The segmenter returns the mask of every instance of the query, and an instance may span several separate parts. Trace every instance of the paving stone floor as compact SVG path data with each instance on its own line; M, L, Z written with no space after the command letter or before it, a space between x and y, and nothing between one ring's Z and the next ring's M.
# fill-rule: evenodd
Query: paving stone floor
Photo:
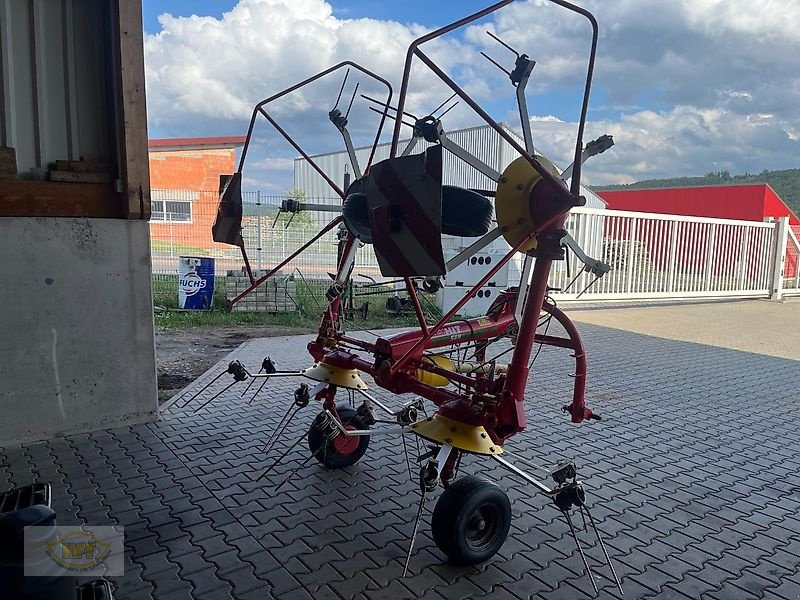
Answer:
M590 588L568 529L555 507L512 476L479 459L468 460L461 470L490 476L508 491L514 512L511 535L498 555L483 565L466 568L447 565L430 537L428 509L420 530L408 577L400 577L419 493L409 478L401 444L395 437L373 437L367 455L353 468L330 472L311 461L304 441L297 445L274 473L257 483L252 476L268 463L261 446L287 406L296 382L274 379L252 405L241 399L236 387L206 407L195 410L223 385L221 380L185 409L176 404L156 423L0 449L0 489L37 481L51 481L59 523L123 524L127 544L125 577L114 578L117 599L233 598L392 598L511 598L570 599L591 598ZM569 400L571 363L566 351L546 347L537 361L528 386L528 429L507 445L511 452L543 464L574 456L628 598L800 599L800 434L797 423L800 362L582 324L591 367L587 401L605 420L573 426L558 408ZM233 354L256 367L268 353L285 369L307 367L306 336L250 341ZM299 413L280 445L284 450L305 431L316 411L310 406ZM602 598L619 597L607 576L598 547L586 551L599 574ZM278 491L274 488L299 466L297 473ZM216 369L192 385L198 390ZM580 533L588 546L592 535ZM389 403L398 400L379 393Z

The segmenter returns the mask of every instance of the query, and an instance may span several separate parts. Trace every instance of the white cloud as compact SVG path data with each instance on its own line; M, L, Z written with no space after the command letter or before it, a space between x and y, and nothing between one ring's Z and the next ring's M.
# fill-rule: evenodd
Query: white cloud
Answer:
M582 3L598 17L600 34L592 114L603 117L589 124L587 140L606 132L614 134L617 146L586 166L591 183L623 182L652 177L702 173L723 168L736 172L795 166L800 147L800 73L798 69L800 2L765 0L756 6L746 0L586 0ZM390 79L396 91L408 44L426 30L422 25L367 19L350 19L323 0L242 0L221 18L160 16L162 31L145 39L150 127L160 135L243 134L256 101L344 59L354 60ZM488 28L537 61L530 87L530 108L535 113L540 94L557 94L561 99L581 88L586 66L589 29L585 20L539 0L526 0L502 9L490 22L470 28L462 38L439 41L426 47L426 53L482 100L510 99L513 93L506 76L476 54L481 48L505 64L513 57L483 33ZM271 106L273 114L314 153L342 149L340 137L326 118L341 81L339 74ZM291 160L296 154L262 124L253 139L258 151L250 180L274 187L291 187ZM535 142L556 160L565 165L573 150L577 100L566 109L547 107L543 116L532 117ZM449 95L426 69L416 70L407 110L422 114ZM351 120L356 146L371 141L377 119L360 100L354 106ZM476 124L475 116L462 104L447 116L447 129ZM353 76L346 95L358 79L362 91L378 97L381 87Z
M618 120L593 121L588 124L585 137L587 141L606 133L613 135L616 146L586 163L584 171L585 183L596 185L633 182L638 180L683 175L702 175L708 172L726 169L732 172L759 172L765 168L776 169L796 167L797 136L783 122L768 115L753 115L746 117L724 110L677 107L668 111L641 111L623 116ZM531 118L534 140L538 149L563 168L572 161L576 124Z

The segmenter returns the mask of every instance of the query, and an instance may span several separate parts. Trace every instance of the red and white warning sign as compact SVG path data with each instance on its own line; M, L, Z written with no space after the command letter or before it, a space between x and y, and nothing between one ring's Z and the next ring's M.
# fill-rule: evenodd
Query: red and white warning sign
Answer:
M367 186L367 204L374 248L382 274L387 277L410 276L436 276L445 274L445 265L442 248L441 232L442 192L442 147L437 145L429 148L422 154L387 159L376 164L370 169Z

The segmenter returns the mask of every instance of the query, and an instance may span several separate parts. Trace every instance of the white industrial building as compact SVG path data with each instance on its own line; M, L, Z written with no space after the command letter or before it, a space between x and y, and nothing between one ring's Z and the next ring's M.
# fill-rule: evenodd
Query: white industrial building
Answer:
M488 124L464 129L445 132L448 138L500 173L520 154ZM443 183L477 189L496 189L496 182L448 152L443 154ZM323 179L304 158L297 158L294 163L294 186L305 192L307 198L335 203L341 202ZM316 155L311 157L334 182L343 182L345 173L350 173L352 178L353 170L347 151L341 151ZM581 186L582 194L587 198L587 208L605 208L606 204L601 198L586 187ZM373 163L389 158L391 143L377 145ZM362 170L366 165L372 146L356 148L355 153ZM501 127L515 139L523 147L523 139L513 130L501 123ZM413 152L417 154L432 144L420 139ZM398 144L401 150L407 145L408 140L403 140Z
M448 139L457 144L498 172L502 172L520 154L488 124L459 130L446 132ZM470 265L464 265L446 277L446 287L440 290L438 301L440 307L452 306L464 293L460 290L477 282L486 271L486 259L499 258L511 249L502 237L489 244L481 253L475 255L476 262L473 269ZM294 187L304 192L309 202L338 205L342 202L326 182L304 158L297 158L294 163ZM467 188L492 190L496 188L496 182L447 151L443 155L443 183ZM518 284L523 256L519 254L509 262L507 270L500 271L480 297L473 298L466 307L469 315L483 314L495 297L495 290ZM311 156L322 170L335 182L343 182L347 172L352 179L354 171L346 150ZM443 245L446 260L474 242L476 238L466 238L443 235ZM586 206L592 208L605 208L605 202L588 188L581 186L581 192L587 200ZM355 150L356 157L362 170L366 166L372 147L362 147ZM390 143L377 145L373 163L387 159L390 152ZM522 147L525 143L520 136L506 125L500 124ZM432 144L420 139L412 153L420 153ZM321 225L330 219L330 214L318 214ZM401 152L409 140L402 140L399 145Z

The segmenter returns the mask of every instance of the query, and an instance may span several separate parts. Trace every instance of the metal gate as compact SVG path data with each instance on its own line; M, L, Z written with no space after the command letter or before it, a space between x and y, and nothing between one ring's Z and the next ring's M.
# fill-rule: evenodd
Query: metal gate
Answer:
M775 271L780 248L778 241L784 222L757 222L598 209L579 208L571 212L567 228L589 255L600 258L612 266L612 271L594 283L594 275L579 271L579 264L574 256L556 266L550 285L569 291L553 295L565 300L620 300L631 299L644 300L674 298L768 297L774 294Z

